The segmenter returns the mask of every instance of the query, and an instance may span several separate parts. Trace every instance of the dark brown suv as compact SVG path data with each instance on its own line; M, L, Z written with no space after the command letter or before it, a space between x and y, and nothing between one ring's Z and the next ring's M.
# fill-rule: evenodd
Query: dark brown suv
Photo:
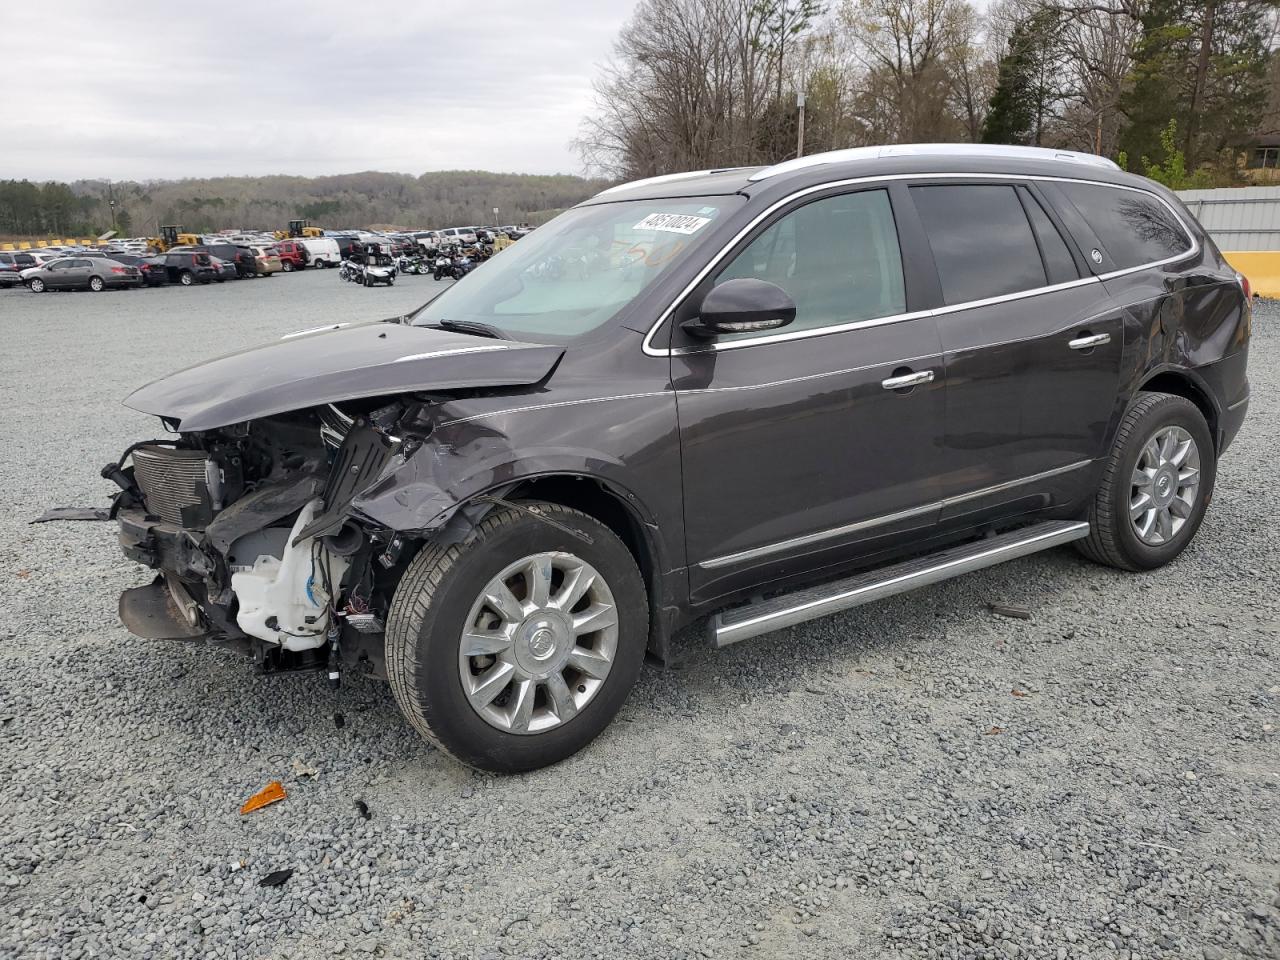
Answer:
M335 681L357 662L386 675L409 723L463 762L490 770L522 770L556 761L588 744L620 709L648 648L665 657L672 631L701 619L720 646L1057 545L1073 543L1091 560L1138 572L1173 561L1196 533L1212 495L1216 465L1246 416L1250 292L1174 194L1095 156L1022 148L899 146L827 153L769 167L682 174L615 187L561 215L407 316L369 325L317 317L326 325L151 382L126 403L163 419L172 439L138 444L103 472L120 486L113 508L126 554L156 570L155 582L121 597L123 622L142 637L209 637L248 650L265 669L318 667Z

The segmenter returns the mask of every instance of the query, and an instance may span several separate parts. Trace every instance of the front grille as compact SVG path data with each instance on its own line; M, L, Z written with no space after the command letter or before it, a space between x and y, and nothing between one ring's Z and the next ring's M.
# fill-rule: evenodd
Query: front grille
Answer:
M174 449L147 445L133 451L134 476L143 494L147 512L169 522L196 529L203 529L212 518L212 507L207 478L208 457L203 451Z

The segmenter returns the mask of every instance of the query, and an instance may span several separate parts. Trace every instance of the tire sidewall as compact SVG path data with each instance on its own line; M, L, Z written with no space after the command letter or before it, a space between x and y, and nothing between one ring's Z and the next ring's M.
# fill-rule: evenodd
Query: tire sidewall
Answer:
M524 516L469 546L465 546L443 578L415 637L413 654L418 662L416 700L433 734L455 756L466 763L489 770L515 772L546 766L565 758L589 744L610 722L624 703L640 671L648 636L648 606L643 581L627 548L605 526L578 515L557 513L554 519L585 531L594 541L589 544L536 518ZM523 557L545 551L567 551L591 564L607 582L617 607L619 634L613 667L596 695L573 719L545 733L529 735L509 734L487 723L468 702L458 670L459 643L466 619L484 586L504 567Z
M1144 415L1132 435L1134 439L1121 454L1115 477L1109 494L1115 507L1113 511L1115 540L1127 558L1138 568L1148 570L1163 566L1178 556L1194 538L1204 518L1212 498L1216 477L1216 452L1211 433L1201 412L1190 402L1181 397L1171 395ZM1199 450L1201 479L1192 516L1169 542L1158 546L1146 544L1138 536L1130 520L1128 508L1132 475L1144 447L1154 434L1166 427L1175 425L1183 428L1192 436Z

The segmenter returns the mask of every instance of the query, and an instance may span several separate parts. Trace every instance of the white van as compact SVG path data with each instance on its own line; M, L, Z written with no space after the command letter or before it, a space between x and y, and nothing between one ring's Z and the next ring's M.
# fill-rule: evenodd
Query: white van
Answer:
M321 238L296 238L298 242L307 250L310 256L310 263L317 267L337 267L341 261L340 247L334 238L323 237Z

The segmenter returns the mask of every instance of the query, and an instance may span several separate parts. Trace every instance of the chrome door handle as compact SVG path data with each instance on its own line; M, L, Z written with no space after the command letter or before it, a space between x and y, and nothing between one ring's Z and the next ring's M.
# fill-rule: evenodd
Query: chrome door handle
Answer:
M934 381L934 370L925 370L888 378L882 381L882 388L888 390L899 390Z
M1100 334L1083 336L1069 341L1068 346L1074 350L1084 350L1092 348L1096 346L1108 344L1111 339L1110 334Z

